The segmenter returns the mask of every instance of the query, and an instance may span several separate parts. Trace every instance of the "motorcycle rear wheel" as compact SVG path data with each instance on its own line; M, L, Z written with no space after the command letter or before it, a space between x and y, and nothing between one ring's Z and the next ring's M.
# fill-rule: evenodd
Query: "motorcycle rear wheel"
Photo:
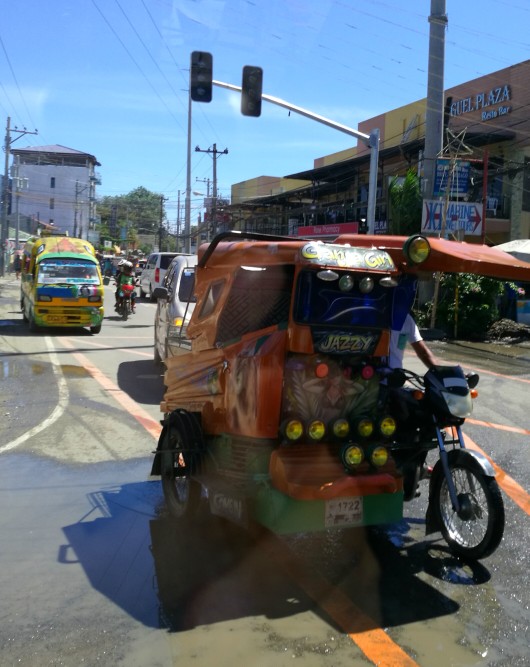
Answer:
M162 453L161 476L163 492L167 508L171 516L177 519L188 518L195 512L199 504L201 496L201 487L199 483L191 478L194 461L193 455L185 450L185 444L182 432L178 426L174 425L167 429L161 447Z
M484 558L492 554L501 542L504 533L505 517L503 499L498 485L494 478L483 474L465 461L450 464L451 474L462 510L458 513L453 510L446 479L443 474L438 477L434 491L434 508L442 535L453 553L466 559L474 560Z

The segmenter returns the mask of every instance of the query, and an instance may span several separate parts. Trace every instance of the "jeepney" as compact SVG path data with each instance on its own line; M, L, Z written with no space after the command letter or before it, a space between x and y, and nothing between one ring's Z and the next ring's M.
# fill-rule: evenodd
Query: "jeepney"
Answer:
M104 315L103 301L104 293L101 271L94 247L87 240L58 235L31 238L25 245L22 260L20 304L24 320L28 322L30 330L34 332L41 328L58 327L88 327L93 335L100 332Z

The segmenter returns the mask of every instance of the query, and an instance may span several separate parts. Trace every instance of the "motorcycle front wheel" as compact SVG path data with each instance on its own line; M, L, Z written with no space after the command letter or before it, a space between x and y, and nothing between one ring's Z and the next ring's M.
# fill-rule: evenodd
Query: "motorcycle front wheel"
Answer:
M453 553L464 558L474 560L484 558L492 554L501 542L504 531L505 517L503 499L498 485L494 478L483 474L474 466L465 461L450 463L450 471L460 505L460 511L456 512L452 505L447 482L443 474L438 477L434 490L434 508L442 535Z

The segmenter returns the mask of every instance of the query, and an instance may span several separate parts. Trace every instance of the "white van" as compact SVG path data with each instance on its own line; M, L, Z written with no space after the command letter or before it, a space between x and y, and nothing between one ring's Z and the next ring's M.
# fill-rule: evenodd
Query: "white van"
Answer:
M140 276L140 283L139 285L140 297L145 297L149 294L151 301L154 301L153 294L154 289L162 285L167 270L172 260L178 253L168 252L154 252L148 257L144 268Z

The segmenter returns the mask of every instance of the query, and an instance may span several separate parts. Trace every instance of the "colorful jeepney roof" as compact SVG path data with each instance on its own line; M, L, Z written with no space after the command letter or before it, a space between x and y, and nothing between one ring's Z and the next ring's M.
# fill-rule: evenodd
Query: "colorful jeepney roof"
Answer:
M82 255L89 261L97 262L93 246L87 241L83 239L60 236L55 237L44 237L41 239L36 239L34 243L34 253L36 257L36 261L39 262L46 257L64 257L68 256L73 257L78 257Z

